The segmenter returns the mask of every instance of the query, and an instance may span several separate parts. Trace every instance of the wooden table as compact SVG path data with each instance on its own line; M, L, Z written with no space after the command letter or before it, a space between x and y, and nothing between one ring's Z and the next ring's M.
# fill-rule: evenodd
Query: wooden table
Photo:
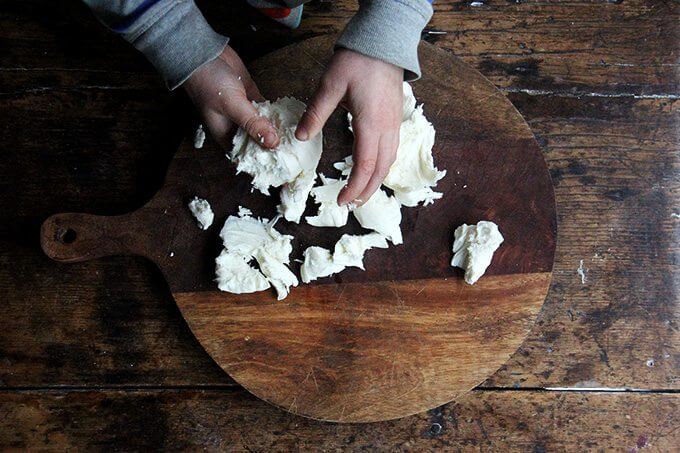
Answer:
M191 109L183 95L169 95L145 60L121 40L104 29L80 2L3 1L0 9L0 216L0 447L21 449L144 450L152 448L227 450L360 449L564 450L669 451L680 445L680 280L678 276L680 220L679 146L680 104L680 7L677 2L630 0L574 1L567 3L490 1L481 6L441 1L423 37L469 61L503 90L526 118L542 146L552 174L558 205L559 236L554 280L539 321L527 341L503 368L460 402L397 421L362 425L335 425L296 417L251 397L220 371L190 334L158 271L143 259L111 258L74 265L57 265L41 254L37 238L40 221L57 210L117 214L138 207L158 189L172 154L190 122ZM301 29L291 32L268 22L239 2L199 2L214 27L233 37L232 44L248 60L302 39L339 30L355 10L355 1L317 1L307 6ZM585 278L576 273L581 263Z

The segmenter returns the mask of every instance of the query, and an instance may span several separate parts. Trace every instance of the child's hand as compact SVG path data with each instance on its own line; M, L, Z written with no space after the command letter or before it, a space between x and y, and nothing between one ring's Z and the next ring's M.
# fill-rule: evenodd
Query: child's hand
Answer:
M345 49L337 50L322 78L315 94L300 122L296 131L296 137L301 140L306 140L318 134L327 120L338 104L343 105L353 116L352 125L355 137L353 153L354 164L347 186L339 193L338 202L341 205L353 202L359 205L368 200L373 193L379 188L395 159L399 140L399 130L402 116L403 102L403 69L388 63Z
M259 116L251 101L263 101L264 99L258 89L240 58L233 49L227 46L221 54L214 60L205 64L195 71L183 85L189 96L203 118L212 136L224 147L228 147L227 137L234 123L244 128L253 139L257 140L266 147L272 148L278 145L279 139L274 128L266 118Z

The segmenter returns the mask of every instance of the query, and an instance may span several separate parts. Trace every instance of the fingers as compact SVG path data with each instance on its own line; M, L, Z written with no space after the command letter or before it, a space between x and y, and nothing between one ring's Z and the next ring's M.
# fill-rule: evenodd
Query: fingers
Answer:
M395 132L387 132L382 135L379 140L378 152L374 171L362 192L360 192L357 198L363 200L357 204L365 203L379 188L382 184L395 160L399 139L398 130Z
M352 202L360 205L367 200L362 199L358 199L360 194L364 191L374 172L376 167L378 155L379 135L375 132L355 128L355 136L353 156L354 164L351 171L347 185L340 191L337 201L340 206Z
M296 129L295 135L298 140L305 141L317 135L321 130L329 117L333 112L344 96L346 86L322 80L320 85L302 117Z
M209 111L204 114L204 119L207 127L211 135L223 148L228 149L230 148L230 144L227 139L231 130L233 123L225 116L217 112Z
M243 78L243 84L246 91L246 95L248 99L252 101L261 102L265 101L264 97L259 90L259 89L251 77L247 73Z
M264 147L271 148L277 147L280 141L275 129L267 119L258 115L258 112L246 96L245 92L233 90L226 94L230 98L224 105L224 113L247 132L249 136L256 140Z

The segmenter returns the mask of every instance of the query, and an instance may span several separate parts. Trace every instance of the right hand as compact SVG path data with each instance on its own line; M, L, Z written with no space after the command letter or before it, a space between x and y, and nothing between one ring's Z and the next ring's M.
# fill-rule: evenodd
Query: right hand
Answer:
M197 69L183 84L185 90L199 112L212 136L225 148L230 148L227 138L234 123L241 127L255 140L267 148L273 148L279 145L279 138L274 128L268 119L260 116L251 101L265 101L247 70L241 59L231 47L226 46L223 52L216 58Z

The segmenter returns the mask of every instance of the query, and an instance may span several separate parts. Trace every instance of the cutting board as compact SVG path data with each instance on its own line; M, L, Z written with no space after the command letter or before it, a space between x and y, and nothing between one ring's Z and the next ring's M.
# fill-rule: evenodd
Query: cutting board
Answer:
M428 207L402 208L404 245L368 251L365 260L366 271L354 269L293 289L287 299L277 302L273 290L239 296L218 291L214 282L214 259L222 249L218 234L225 219L244 205L258 216L273 218L278 198L251 192L250 177L236 173L215 141L208 138L203 149L194 149L189 138L179 149L169 167L163 188L145 205L133 213L111 217L77 213L56 214L43 222L41 243L46 255L60 262L76 262L109 255L132 254L145 256L159 266L183 315L196 338L221 368L253 394L288 411L317 419L344 422L360 422L393 419L430 409L458 398L490 376L521 344L538 314L549 287L556 240L555 197L544 158L529 128L515 108L488 80L453 55L423 42L419 52L424 76L412 85L415 95L436 130L435 164L449 173L436 187L445 196ZM323 36L286 47L254 62L249 69L264 95L272 99L289 94L307 102L331 54L333 39ZM462 270L450 267L453 232L458 225L487 219L497 223L505 239L484 277L472 287L464 283ZM301 258L304 248L316 244L330 249L343 233L365 233L351 215L349 224L342 229L318 228L279 221L276 229L295 236L292 259ZM318 172L338 177L331 164L351 153L352 140L343 111L334 113L324 130L324 151ZM217 216L210 230L200 231L186 205L195 195L209 200ZM306 215L312 215L317 207L309 199ZM298 274L298 262L291 267Z

